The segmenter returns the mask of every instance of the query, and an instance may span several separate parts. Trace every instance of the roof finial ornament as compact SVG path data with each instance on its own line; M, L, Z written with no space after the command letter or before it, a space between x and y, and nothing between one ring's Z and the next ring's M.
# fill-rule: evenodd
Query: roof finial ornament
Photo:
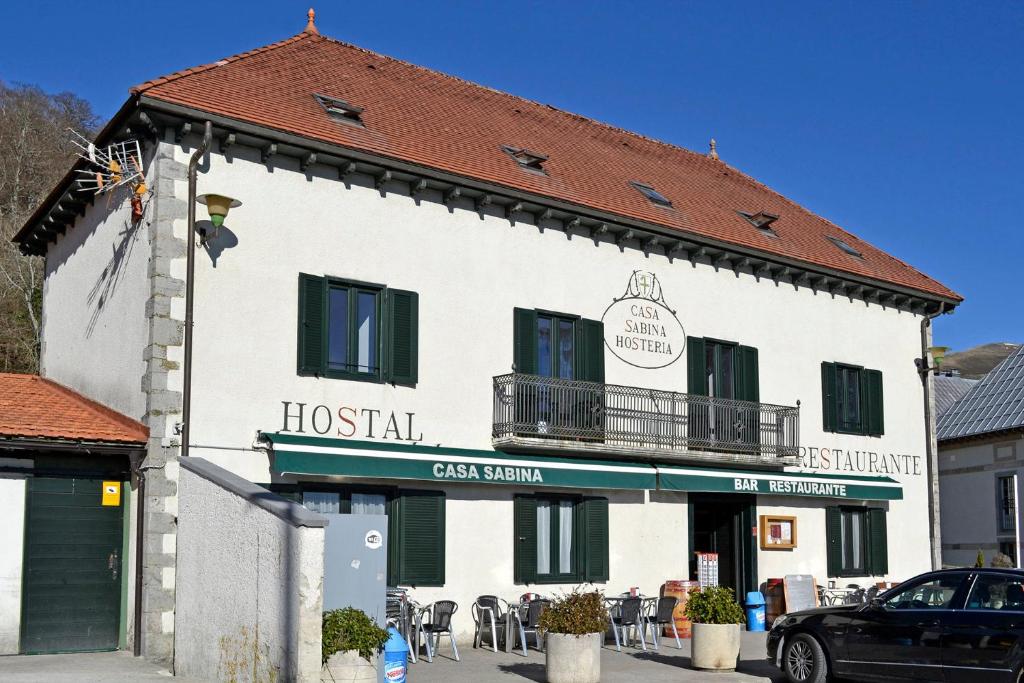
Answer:
M707 156L712 159L716 160L720 159L717 150L717 143L715 139L711 137L709 145L709 150Z
M316 35L320 34L315 25L315 10L311 7L308 11L308 22L304 32Z

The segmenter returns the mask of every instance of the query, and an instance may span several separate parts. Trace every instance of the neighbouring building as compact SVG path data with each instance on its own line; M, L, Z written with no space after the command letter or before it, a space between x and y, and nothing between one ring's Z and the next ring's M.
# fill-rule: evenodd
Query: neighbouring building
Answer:
M176 630L175 599L191 588L160 569L176 566L180 484L189 467L178 464L183 391L190 390L189 457L202 459L325 514L381 514L388 528L388 582L410 588L420 603L450 597L462 606L455 621L459 636L471 631L470 604L480 594L553 593L585 583L615 594L632 586L652 595L665 580L695 577L697 551L717 553L719 581L741 593L788 573L862 584L906 578L930 568L928 445L922 380L914 367L930 317L953 310L962 297L917 270L764 186L711 154L696 153L321 36L311 22L306 31L281 42L140 84L96 141L100 146L131 136L142 140L148 193L142 206L80 192L69 173L17 236L25 252L46 257L42 373L148 426L142 625L147 656L170 659ZM190 158L196 153L198 193L239 199L219 229L201 215L195 274L191 381L183 373Z
M980 550L988 563L997 552L1006 555L1019 567L1021 560L1021 517L1020 494L1024 472L1024 345L971 387L947 410L939 415L937 422L943 563L956 566L973 565Z
M30 375L0 373L0 544L0 654L34 653L125 648L129 643L128 625L137 587L128 577L136 575L133 534L138 508L133 477L143 458L148 435L145 426L50 380Z

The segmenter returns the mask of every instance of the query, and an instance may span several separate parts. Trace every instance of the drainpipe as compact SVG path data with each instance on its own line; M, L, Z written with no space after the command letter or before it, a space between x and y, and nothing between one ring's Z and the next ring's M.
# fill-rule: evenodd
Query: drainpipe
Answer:
M133 655L138 658L142 653L142 636L143 632L142 623L143 605L142 601L143 581L143 569L144 565L143 556L145 505L146 496L145 487L145 471L140 463L136 470L138 479L137 492L137 511L135 548L134 615L134 626Z
M924 316L921 322L921 358L919 364L919 372L922 380L924 401L924 413L926 432L926 470L928 486L928 508L929 532L932 570L940 569L942 564L937 451L937 445L934 421L934 403L931 388L931 367L929 363L930 332L931 320L947 312L945 303L940 303L938 311L933 314Z
M188 211L187 242L186 304L184 327L184 364L181 441L181 457L189 457L192 362L193 313L194 301L195 237L197 179L198 165L208 150L212 139L212 122L206 121L201 143L191 156L188 168Z

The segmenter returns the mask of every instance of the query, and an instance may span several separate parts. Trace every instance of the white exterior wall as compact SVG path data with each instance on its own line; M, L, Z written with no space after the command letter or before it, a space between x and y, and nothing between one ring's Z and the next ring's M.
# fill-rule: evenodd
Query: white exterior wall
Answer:
M723 269L663 256L576 235L570 241L553 222L545 231L522 219L511 224L496 211L481 217L467 203L450 211L429 191L418 202L408 197L406 184L392 183L383 197L366 177L356 176L348 189L332 169L315 166L300 174L295 160L277 157L270 173L256 150L235 145L229 160L214 152L198 178L198 191L232 195L243 202L224 222L238 242L218 252L215 268L209 252L197 248L191 451L254 482L272 481L267 455L253 447L257 432L283 429L283 402L319 405L415 414L415 431L422 444L485 449L491 446L492 377L511 371L513 307L539 308L599 319L635 270L653 271L688 335L729 340L758 348L761 401L801 407L801 435L808 468L848 474L886 474L863 469L878 460L868 453L908 455L918 463L911 472L889 473L903 485L904 500L889 502L889 578L900 580L930 568L922 387L911 360L920 355L920 316ZM114 345L114 327L94 327L88 347L77 346L89 316L72 306L96 281L116 236L117 211L95 228L75 227L48 259L46 373L136 417L145 407L131 368L143 366L145 296L142 241L126 261L128 269L113 294L124 325ZM299 272L378 283L419 293L419 380L415 388L296 375L297 284ZM463 606L460 629L467 630L469 602L481 592L513 597L528 589L512 582L512 495L527 488L447 486L447 585L441 589L417 589L416 598L454 597ZM686 494L602 491L610 499L611 571L608 593L636 585L650 594L666 579L688 578ZM835 360L883 371L886 433L882 438L824 433L822 428L820 363ZM757 514L797 514L799 545L795 550L759 552L759 580L797 572L826 578L824 508L836 500L761 496ZM606 382L686 392L686 358L658 371L632 367L606 351ZM167 150L183 165L194 148L185 144ZM172 260L171 274L184 278L184 258ZM173 191L184 200L185 182L176 182ZM408 487L430 488L430 482L405 482ZM382 439L383 423L377 422L374 438ZM497 552L478 552L484 540ZM357 438L368 438L362 420ZM167 384L177 389L177 371ZM174 234L185 234L179 219Z
M1020 532L1022 521L1020 496L1024 494L1024 439L1015 440L993 440L940 447L939 460L941 519L943 551L943 564L947 566L973 566L980 549L989 563L1002 542L1014 542L1017 546L1018 567L1021 559ZM1017 529L1013 531L1001 531L998 524L998 499L997 478L1015 474L1017 487ZM1002 448L1001 453L1010 453L1012 457L996 459L996 448Z
M4 520L0 527L0 546L3 550L0 554L0 654L18 654L20 646L21 594L24 539L25 492L26 488L24 478L13 476L0 477L0 520Z
M266 681L312 682L320 680L320 661L324 528L297 527L214 482L183 467L180 471L180 504L177 567L163 570L172 573L171 580L178 584L175 624L175 674L198 679L250 683Z
M337 409L342 406L413 414L424 444L488 449L491 444L492 376L511 371L513 307L541 308L599 319L613 298L621 295L633 270L654 271L688 335L732 340L759 349L761 401L789 405L801 401L801 445L815 448L815 467L846 473L846 451L868 463L868 452L907 454L917 459L910 473L891 474L904 485L904 500L889 502L889 577L902 580L930 568L922 391L912 360L919 355L920 316L755 277L643 252L564 233L460 208L453 211L434 201L414 202L399 183L386 196L357 182L349 189L331 177L301 174L287 165L268 172L252 149L234 148L231 163L214 153L198 191L224 193L243 200L224 223L237 237L237 245L221 252L215 269L204 256L197 262L193 434L194 451L254 481L271 481L267 457L249 449L258 431L282 430L284 401ZM378 283L419 292L419 382L413 388L296 375L297 276L301 272ZM512 494L527 489L492 487L484 489L447 486L447 581L444 589L417 589L417 598L453 597L466 607L476 595L495 592L512 598L526 589L512 584ZM604 492L610 498L611 578L606 589L616 592L634 584L651 593L667 578L688 578L685 493L644 507L640 492ZM886 435L880 438L822 432L820 362L839 361L882 370L884 377ZM758 514L797 514L799 543L797 550L759 552L759 579L805 572L825 581L824 499L760 497ZM660 371L635 368L606 353L606 382L686 392L686 357ZM508 556L505 564L496 563L493 553L476 552L485 538ZM820 449L829 449L830 468L825 468Z
M127 189L111 195L100 195L73 225L51 245L46 257L43 291L42 347L40 373L134 419L142 419L146 411L142 380L145 370L143 355L149 333L144 310L150 290L147 272L150 254L146 220L133 225Z

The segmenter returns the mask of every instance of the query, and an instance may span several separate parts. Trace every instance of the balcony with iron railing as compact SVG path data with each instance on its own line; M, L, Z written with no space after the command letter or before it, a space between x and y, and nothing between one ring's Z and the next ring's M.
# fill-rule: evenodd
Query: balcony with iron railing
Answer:
M718 398L661 390L512 373L494 377L493 434L494 447L508 451L530 451L623 456L698 463L723 463L773 467L797 464L799 445L799 407Z

